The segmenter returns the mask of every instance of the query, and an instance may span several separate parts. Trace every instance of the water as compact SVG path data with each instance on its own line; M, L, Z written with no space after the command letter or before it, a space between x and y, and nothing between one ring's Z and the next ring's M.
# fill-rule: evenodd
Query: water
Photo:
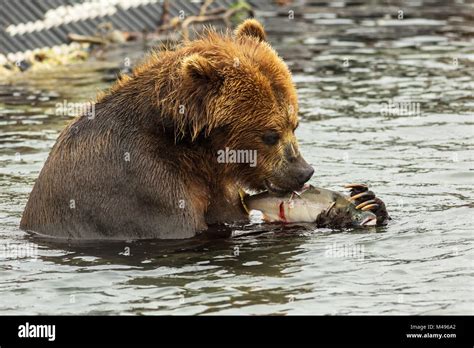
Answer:
M56 104L63 101L82 102L94 97L96 91L108 86L113 72L99 62L43 73L28 73L0 86L0 217L0 313L5 314L473 314L472 246L473 218L473 115L474 60L473 40L466 33L473 24L461 15L442 11L432 18L415 17L406 24L371 17L368 11L354 23L329 13L311 12L311 7L288 35L274 35L271 39L292 68L299 95L301 123L297 132L303 154L316 169L312 184L342 191L341 185L348 182L367 182L386 203L393 220L388 226L369 230L347 230L343 232L316 229L309 225L286 228L257 224L233 228L234 237L173 242L128 242L73 244L56 244L31 238L17 228L27 197L55 139L70 117L56 115ZM267 19L267 28L280 27L286 18ZM326 32L316 35L318 26L324 24ZM393 107L399 101L408 113Z

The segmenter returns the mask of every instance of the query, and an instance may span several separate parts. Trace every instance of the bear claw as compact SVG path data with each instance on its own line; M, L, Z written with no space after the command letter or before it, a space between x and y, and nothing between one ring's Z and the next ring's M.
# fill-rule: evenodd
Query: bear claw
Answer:
M379 206L379 204L371 204L367 205L360 209L363 211L372 210L370 209L378 208Z
M370 191L366 191L364 192L358 193L354 195L349 198L349 201L353 201L357 200L357 199L362 197L371 195Z
M375 203L377 202L373 199L363 202L356 206L356 209L360 209L366 206L366 205Z
M348 184L344 185L344 187L350 189L355 188L364 189L362 188L368 189L368 186L366 184L354 183L350 183L352 184Z

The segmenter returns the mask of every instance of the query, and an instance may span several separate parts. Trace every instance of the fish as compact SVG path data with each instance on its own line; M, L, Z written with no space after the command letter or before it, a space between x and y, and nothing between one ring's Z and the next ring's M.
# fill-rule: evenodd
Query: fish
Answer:
M369 211L370 205L360 209L357 208L352 198L338 192L310 185L306 185L299 191L295 191L282 196L273 195L266 191L252 195L246 195L242 196L242 203L247 212L254 210L262 212L264 221L268 222L297 223L314 223L319 227L339 228L376 226L377 222L377 217L373 212Z

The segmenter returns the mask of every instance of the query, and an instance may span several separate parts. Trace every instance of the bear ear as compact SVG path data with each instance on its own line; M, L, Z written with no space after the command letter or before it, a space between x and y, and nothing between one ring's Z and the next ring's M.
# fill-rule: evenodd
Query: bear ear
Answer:
M245 36L257 38L260 41L267 41L266 33L261 23L255 19L247 19L237 27L235 31L235 35L237 38L241 38Z
M215 81L220 79L220 77L215 66L206 58L198 54L192 54L192 55L185 57L182 62L182 71L183 75L192 79L196 80Z

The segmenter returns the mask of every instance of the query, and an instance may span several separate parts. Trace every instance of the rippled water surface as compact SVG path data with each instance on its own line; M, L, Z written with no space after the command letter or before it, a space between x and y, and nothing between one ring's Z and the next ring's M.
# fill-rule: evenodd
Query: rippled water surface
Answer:
M0 313L5 314L395 314L473 314L472 275L473 247L473 116L474 58L472 22L457 8L421 13L415 6L405 22L397 21L395 8L390 20L383 11L356 12L351 16L330 8L308 8L291 23L286 17L267 18L266 23L273 44L292 68L299 95L301 124L297 132L305 158L317 168L312 184L338 190L346 182L367 182L386 203L393 220L388 226L370 230L320 231L309 225L286 228L256 224L234 229L234 238L173 242L134 242L70 245L31 239L17 227L30 190L59 132L71 118L57 115L56 104L64 100L82 102L94 97L97 91L109 85L115 71L97 62L40 73L30 72L0 85L0 244ZM395 105L407 105L412 109L402 110Z

